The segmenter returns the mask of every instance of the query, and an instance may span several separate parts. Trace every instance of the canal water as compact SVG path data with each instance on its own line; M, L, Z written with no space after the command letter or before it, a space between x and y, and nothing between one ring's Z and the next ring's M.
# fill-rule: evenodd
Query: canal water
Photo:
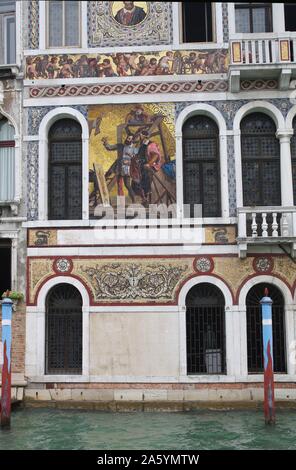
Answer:
M258 449L296 449L296 410L285 410L277 412L277 424L273 426L265 426L262 411L200 411L184 413L110 413L94 411L43 409L24 409L13 412L12 417L12 425L10 430L0 430L0 450L11 449L38 450L167 450Z

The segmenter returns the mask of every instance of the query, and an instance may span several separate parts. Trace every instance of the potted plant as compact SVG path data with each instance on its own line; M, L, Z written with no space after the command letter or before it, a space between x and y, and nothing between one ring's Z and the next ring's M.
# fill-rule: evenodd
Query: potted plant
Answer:
M6 298L10 298L13 302L13 308L15 311L18 301L21 300L19 301L23 300L24 296L21 292L6 290L2 295L2 299Z

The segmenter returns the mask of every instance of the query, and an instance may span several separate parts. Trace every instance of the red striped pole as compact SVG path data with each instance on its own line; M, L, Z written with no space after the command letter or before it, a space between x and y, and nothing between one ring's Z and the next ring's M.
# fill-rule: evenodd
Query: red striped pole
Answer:
M273 356L273 346L272 323L272 299L268 295L268 290L266 287L264 295L260 302L262 309L262 322L263 342L264 364L264 402L265 424L275 424L275 413L274 390Z
M1 427L10 427L11 403L11 331L12 311L12 307L13 303L11 299L5 297L2 302L2 333L3 355L2 380L1 397Z

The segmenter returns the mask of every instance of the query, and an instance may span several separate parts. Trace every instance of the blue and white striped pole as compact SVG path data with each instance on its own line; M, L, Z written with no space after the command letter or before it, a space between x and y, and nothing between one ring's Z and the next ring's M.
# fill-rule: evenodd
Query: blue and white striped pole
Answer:
M263 344L264 366L264 402L265 424L275 424L275 414L274 391L273 357L273 345L272 322L272 299L268 295L268 289L266 288L263 297L260 302L262 310L262 322Z
M2 334L3 356L2 378L1 401L1 427L5 427L10 426L11 404L11 332L12 312L12 308L13 304L12 300L8 298L4 298L2 301Z

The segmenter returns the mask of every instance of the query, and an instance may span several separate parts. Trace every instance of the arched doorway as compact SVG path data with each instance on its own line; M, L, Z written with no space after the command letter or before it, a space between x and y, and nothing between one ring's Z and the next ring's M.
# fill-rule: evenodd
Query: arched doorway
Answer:
M78 290L70 284L59 284L51 289L47 296L46 303L46 339L45 362L45 368L46 374L82 374L82 299Z
M271 284L264 283L255 285L248 293L246 298L247 316L247 341L248 363L248 373L263 373L264 369L263 362L263 352L262 323L261 308L260 301L264 295L264 291L267 286L269 295L273 301L272 310L273 336L273 348L274 372L281 373L286 373L285 334L285 322L284 318L285 310L283 295L277 287Z
M225 299L220 289L213 285L208 283L202 283L191 288L186 297L186 332L187 354L187 374L226 374L226 369L225 325Z

